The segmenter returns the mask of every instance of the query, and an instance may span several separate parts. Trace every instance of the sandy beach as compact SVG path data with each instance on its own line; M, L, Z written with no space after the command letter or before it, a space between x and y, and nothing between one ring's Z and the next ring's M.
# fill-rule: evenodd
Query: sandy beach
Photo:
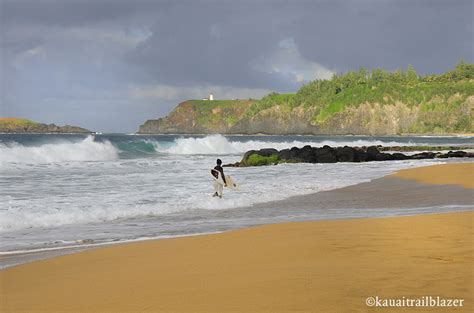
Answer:
M456 164L443 164L435 166L428 166L405 170L402 170L390 176L393 177L411 180L427 184L446 185L458 185L472 189L474 188L474 163L468 163L460 164L454 163Z
M253 227L224 233L126 244L83 252L30 263L0 271L0 312L368 312L383 310L385 312L472 312L474 288L473 211L464 212L398 217L285 223ZM388 184L419 184L423 190L434 190L444 198L462 196L464 203L472 203L474 163L460 163L419 168L400 172L385 179ZM387 299L418 299L425 296L462 300L462 307L377 308L366 306L367 297ZM361 203L380 196L369 183L357 196L352 186L338 193L340 197L357 197ZM390 202L405 196L398 190L391 195L387 190L387 207L391 207ZM414 194L409 200L417 201Z

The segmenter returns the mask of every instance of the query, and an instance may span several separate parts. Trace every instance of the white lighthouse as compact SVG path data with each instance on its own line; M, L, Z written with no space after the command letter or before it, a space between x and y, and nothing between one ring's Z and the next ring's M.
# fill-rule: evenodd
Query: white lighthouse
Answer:
M210 101L214 100L214 96L213 93L210 93L209 95L209 99Z

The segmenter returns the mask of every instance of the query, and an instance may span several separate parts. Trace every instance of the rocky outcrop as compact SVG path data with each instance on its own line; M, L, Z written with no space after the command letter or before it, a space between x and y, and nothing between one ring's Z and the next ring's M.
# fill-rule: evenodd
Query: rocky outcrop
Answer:
M144 124L139 127L138 133L145 134L188 134L239 133L236 129L235 133L232 129L236 127L236 123L242 120L245 112L255 100L217 100L213 101L205 100L189 100L181 103L165 117L157 119L147 120Z
M381 151L399 151L403 152L418 151L439 151L460 150L465 150L474 149L474 146L377 146L377 148Z
M62 126L58 126L54 124L45 124L39 123L35 125L24 129L24 132L31 133L92 133L90 130L83 128L75 126L68 125Z
M205 101L193 100L182 102L166 117L146 121L139 129L138 133L151 134L212 134L216 133L228 134L311 135L392 135L415 134L444 134L457 133L457 125L461 123L467 124L466 129L473 129L474 103L474 96L469 96L457 105L454 99L442 104L447 108L436 111L425 109L421 106L405 104L401 102L390 104L371 103L367 102L357 106L347 106L342 110L322 119L318 118L318 108L304 105L293 107L281 105L276 105L261 110L254 114L249 114L251 105L258 100L239 100Z
M0 119L0 133L93 133L89 130L81 127L67 125L63 126L58 126L54 124L48 124L38 123L27 120L16 119L10 118L12 119Z
M245 153L241 161L233 164L227 164L223 166L243 167L247 166L266 165L277 164L281 162L292 163L325 163L348 162L362 162L377 161L430 159L439 158L463 158L467 157L470 158L474 157L474 153L462 151L450 151L446 153L436 152L422 152L411 155L406 155L398 152L394 153L390 153L382 152L377 146L363 147L351 147L347 146L334 148L326 145L322 147L312 147L308 145L301 148L294 147L290 149L279 150L273 149L251 150Z

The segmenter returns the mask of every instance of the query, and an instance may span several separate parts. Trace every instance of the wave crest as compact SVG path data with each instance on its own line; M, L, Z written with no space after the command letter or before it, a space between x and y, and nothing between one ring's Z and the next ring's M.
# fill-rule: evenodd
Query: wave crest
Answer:
M95 142L93 136L90 136L78 142L71 142L49 143L38 146L26 146L16 143L0 144L0 164L9 163L21 163L34 164L55 163L73 161L103 161L114 160L118 158L118 151L109 141L101 142Z
M407 143L391 141L392 142L385 142L378 140L355 140L351 141L347 140L341 141L325 140L301 141L297 140L291 141L271 141L251 140L243 142L239 141L232 141L221 135L212 135L200 138L177 138L172 144L165 145L159 142L154 142L156 151L161 153L174 154L191 155L195 154L210 155L235 154L241 154L251 150L256 150L266 148L274 148L278 150L294 147L302 147L306 145L310 145L316 147L320 147L327 145L334 147L349 145L350 146L361 146L382 145L386 146L407 145L414 145L414 143Z

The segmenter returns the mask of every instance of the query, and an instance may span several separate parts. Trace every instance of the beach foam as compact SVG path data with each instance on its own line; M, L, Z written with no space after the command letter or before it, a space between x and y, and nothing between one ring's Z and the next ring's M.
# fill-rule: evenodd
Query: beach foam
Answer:
M220 135L212 135L201 138L179 138L175 140L173 144L164 145L159 142L155 142L156 151L171 154L182 154L186 155L201 154L217 155L228 154L239 154L251 150L256 150L266 148L273 148L280 150L295 147L302 147L306 145L310 145L316 147L320 147L327 145L334 147L349 145L352 146L370 146L374 145L395 146L407 145L412 146L417 144L410 142L405 142L373 140L369 139L365 140L360 139L351 141L347 140L336 141L334 140L310 140L276 141L272 142L272 137L265 138L265 140L252 140L244 141L232 140Z
M15 164L40 164L72 162L107 161L112 161L118 159L132 159L154 157L165 154L172 155L241 155L247 151L268 148L274 148L279 150L309 145L315 147L320 147L327 145L334 147L345 146L371 146L375 145L392 146L430 145L430 143L418 142L413 142L409 140L386 140L367 138L336 137L332 140L325 139L325 137L315 137L305 136L300 139L296 136L292 136L292 140L282 140L283 137L270 136L266 137L250 137L236 136L226 137L222 135L210 135L203 137L169 137L163 136L144 138L132 136L122 137L118 141L114 137L100 136L89 136L85 138L67 137L57 138L52 136L48 140L35 142L33 145L21 143L14 141L0 141L0 165Z
M109 141L99 142L94 141L94 136L90 136L78 142L70 142L62 141L54 143L48 143L37 146L26 146L15 142L5 143L0 143L0 165L7 163L16 163L39 164L72 161L103 161L114 160L118 158L118 150Z

